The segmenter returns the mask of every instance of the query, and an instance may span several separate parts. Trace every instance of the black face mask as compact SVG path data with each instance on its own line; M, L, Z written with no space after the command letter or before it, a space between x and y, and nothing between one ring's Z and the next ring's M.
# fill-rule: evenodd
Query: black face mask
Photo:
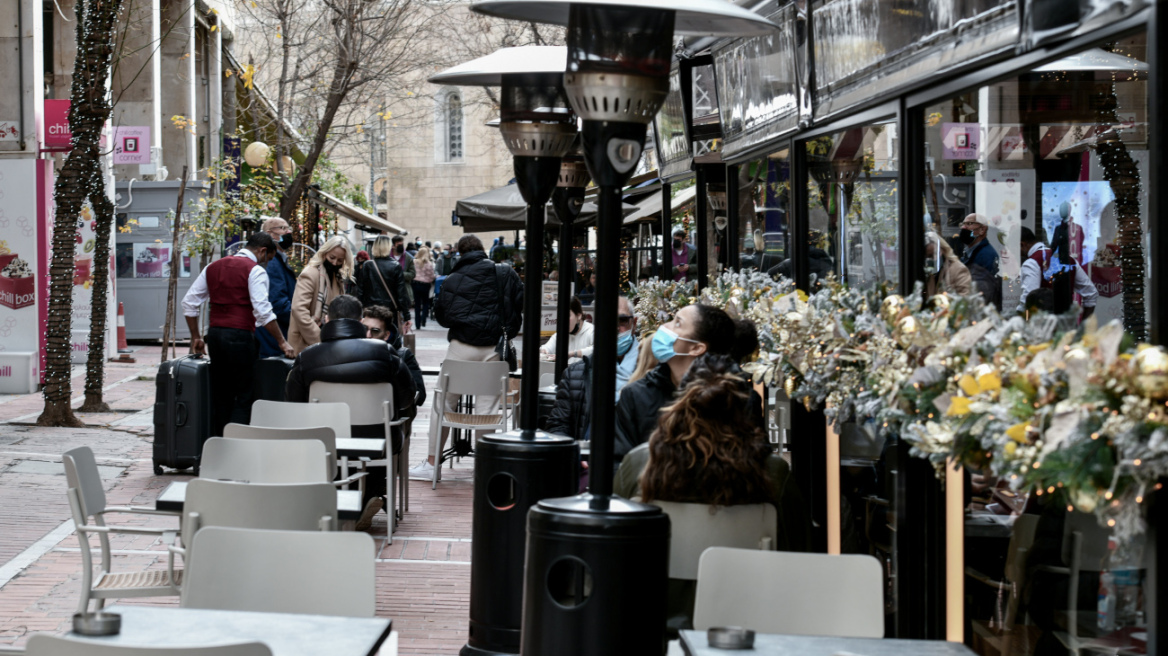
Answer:
M404 244L400 244L396 246L395 251L398 255L401 255L404 251Z
M678 239L674 239L673 242L673 246L674 250L679 250L681 249L683 244L682 240Z
M335 278L341 268L340 265L335 265L330 262L326 260L322 263L325 269L329 276Z
M575 335L579 333L583 320L584 319L580 319L574 328L570 330L570 334Z
M293 236L290 232L282 236L279 242L280 248L286 250L290 248L293 244Z
M967 245L971 244L975 241L975 237L970 229L962 229L958 235L958 239L963 243Z

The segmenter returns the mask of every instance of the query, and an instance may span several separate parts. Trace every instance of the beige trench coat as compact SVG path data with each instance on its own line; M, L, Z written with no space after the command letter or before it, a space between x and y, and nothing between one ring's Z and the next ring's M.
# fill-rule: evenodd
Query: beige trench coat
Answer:
M298 278L292 300L288 341L298 354L309 346L320 342L320 328L326 306L336 297L343 294L343 287L339 278L330 284L327 275L321 266L305 267Z

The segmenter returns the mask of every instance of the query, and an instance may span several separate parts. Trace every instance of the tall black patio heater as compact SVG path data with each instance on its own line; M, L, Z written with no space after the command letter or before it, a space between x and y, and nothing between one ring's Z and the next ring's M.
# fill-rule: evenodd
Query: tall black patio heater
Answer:
M572 249L573 233L573 223L580 213L584 202L584 190L591 179L582 155L575 152L562 158L559 180L552 196L552 201L560 227L560 248L557 317L557 343L555 366L556 380L558 381L567 365L569 349L569 334L567 328L569 321L571 286L575 276L575 263Z
M668 563L669 520L658 508L613 497L615 404L607 401L615 398L617 315L622 191L641 155L647 126L666 97L674 33L716 36L755 36L777 29L770 21L723 0L483 0L471 9L497 17L567 25L568 63L563 82L573 109L583 119L582 142L587 167L599 188L599 206L591 418L590 494L541 501L529 511L521 654L528 656L572 655L663 654Z
M520 430L486 435L476 446L469 640L460 652L462 656L514 654L519 652L526 513L540 499L574 493L578 484L579 449L574 439L537 432L539 351L545 207L559 180L562 159L576 139L576 121L561 87L566 55L563 47L504 48L431 77L429 82L454 85L501 86L501 113L499 129L514 159L514 173L527 207L527 248L522 361L524 368L520 399Z

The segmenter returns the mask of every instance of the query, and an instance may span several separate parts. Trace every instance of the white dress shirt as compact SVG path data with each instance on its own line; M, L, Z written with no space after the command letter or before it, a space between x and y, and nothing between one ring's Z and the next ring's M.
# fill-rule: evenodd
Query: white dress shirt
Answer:
M1030 257L1047 246L1040 242L1033 245L1029 251L1021 266L1020 279L1022 289L1019 301L1018 312L1024 312L1026 308L1026 299L1028 294L1040 288L1043 274L1041 265ZM1076 263L1074 267L1075 274L1074 291L1080 295L1082 308L1096 307L1099 291L1081 266Z
M253 313L255 317L257 327L261 327L276 319L268 296L269 280L265 267L256 266L251 268L248 279L248 287ZM182 300L182 305L184 316L191 317L197 317L201 306L209 300L210 294L206 279L207 268L205 266ZM256 256L250 250L243 248L233 257L246 257L258 263Z

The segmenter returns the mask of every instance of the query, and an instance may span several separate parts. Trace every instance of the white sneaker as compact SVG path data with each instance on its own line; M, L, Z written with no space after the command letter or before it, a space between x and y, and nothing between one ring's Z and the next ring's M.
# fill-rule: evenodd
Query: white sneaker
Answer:
M434 466L425 460L419 464L409 469L409 478L415 480L432 481L434 474Z

